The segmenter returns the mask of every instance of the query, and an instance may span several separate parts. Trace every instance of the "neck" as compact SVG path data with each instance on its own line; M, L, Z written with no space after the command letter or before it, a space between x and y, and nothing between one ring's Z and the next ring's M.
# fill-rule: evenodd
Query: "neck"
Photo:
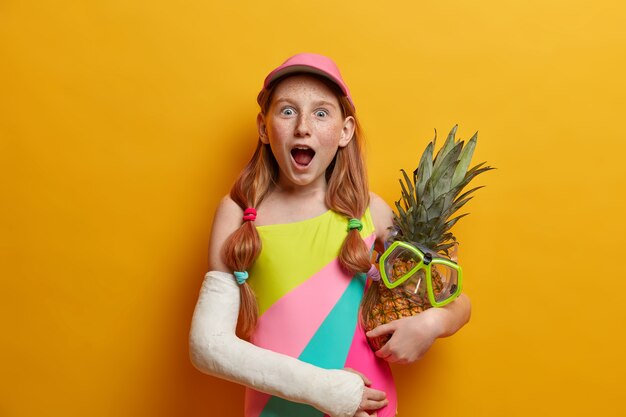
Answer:
M297 211L303 212L307 212L311 211L317 213L327 209L325 201L327 189L327 184L325 180L305 185L299 185L288 182L282 182L279 180L272 191L272 200L277 199L287 206Z
M300 197L304 197L304 198L320 194L325 196L328 186L325 178L323 176L313 183L302 185L283 180L279 175L274 191L287 196Z
M325 182L321 185L308 184L304 186L289 184L284 184L278 181L264 200L259 210L259 216L256 222L257 225L263 225L295 222L315 217L320 215L329 209L326 205L326 191L327 187Z

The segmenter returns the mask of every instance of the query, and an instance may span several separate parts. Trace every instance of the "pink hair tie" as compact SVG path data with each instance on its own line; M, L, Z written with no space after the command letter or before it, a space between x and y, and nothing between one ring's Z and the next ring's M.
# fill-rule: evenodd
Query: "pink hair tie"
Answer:
M381 278L380 273L378 269L375 265L371 265L371 266L368 272L367 273L367 277L371 279L373 281L379 281Z
M243 220L246 221L255 221L256 219L257 213L256 209L252 208L246 208L244 212Z

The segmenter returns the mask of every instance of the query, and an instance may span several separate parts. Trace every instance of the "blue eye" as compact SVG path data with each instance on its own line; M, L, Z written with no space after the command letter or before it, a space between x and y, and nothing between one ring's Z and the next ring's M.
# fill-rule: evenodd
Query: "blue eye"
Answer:
M315 113L317 117L323 118L327 116L328 114L328 112L324 110L319 110Z
M281 112L283 115L290 116L296 113L295 112L292 108L287 107L287 108L282 109Z

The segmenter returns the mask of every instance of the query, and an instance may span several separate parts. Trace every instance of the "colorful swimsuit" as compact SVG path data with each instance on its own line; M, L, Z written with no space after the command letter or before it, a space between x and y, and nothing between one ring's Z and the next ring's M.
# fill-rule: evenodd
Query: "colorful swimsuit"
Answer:
M352 277L340 268L337 256L347 232L347 218L330 210L314 218L294 223L260 226L256 227L262 242L262 250L250 272L250 282L258 298L260 315L258 326L251 340L255 345L291 356L326 369L352 368L366 375L372 382L372 387L386 392L389 405L378 411L378 417L393 417L396 410L396 393L389 365L383 360L376 357L367 342L365 333L358 321L358 311L365 287L365 278L360 275ZM310 406L285 400L246 388L245 417L322 417L323 413ZM362 219L363 227L361 235L368 247L372 247L376 238L369 208Z

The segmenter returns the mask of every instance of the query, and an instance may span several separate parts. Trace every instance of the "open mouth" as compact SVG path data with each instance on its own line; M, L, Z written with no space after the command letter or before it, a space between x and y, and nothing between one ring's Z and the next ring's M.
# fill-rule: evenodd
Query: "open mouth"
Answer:
M315 151L309 147L299 146L292 149L291 152L292 157L296 164L301 167L305 167L309 165L315 155Z

